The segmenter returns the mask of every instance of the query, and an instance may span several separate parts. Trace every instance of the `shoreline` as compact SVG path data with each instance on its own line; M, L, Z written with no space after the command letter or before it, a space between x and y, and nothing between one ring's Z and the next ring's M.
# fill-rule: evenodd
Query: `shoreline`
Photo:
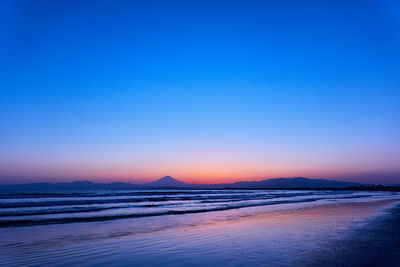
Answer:
M391 207L380 212L384 213L368 220L364 226L352 228L348 234L344 239L334 241L320 249L311 253L310 258L299 261L299 265L314 266L398 266L400 262L400 202Z
M376 249L393 247L390 255L395 255L397 238L400 230L396 231L396 225L400 225L400 204L398 199L385 199L381 200L336 203L321 203L317 205L276 205L276 207L260 207L231 210L192 215L168 215L157 221L149 219L137 220L128 219L111 222L91 223L82 223L79 228L71 225L34 226L23 228L8 228L9 233L4 232L13 242L1 245L2 254L9 255L2 265L28 265L33 260L37 260L42 264L55 264L59 261L65 263L79 265L83 263L92 264L93 257L97 257L95 263L118 262L122 265L170 265L174 263L178 265L237 265L248 264L255 265L272 264L276 265L327 266L357 264L354 255L360 264L372 262L371 258L359 256L367 250L369 255L378 255L373 248L366 247L371 241L380 237L381 242ZM40 235L29 241L25 240L26 234L35 230ZM364 240L357 239L357 237L371 231L375 233ZM381 228L386 232L375 232ZM209 257L202 258L207 252ZM344 252L338 248L345 248Z

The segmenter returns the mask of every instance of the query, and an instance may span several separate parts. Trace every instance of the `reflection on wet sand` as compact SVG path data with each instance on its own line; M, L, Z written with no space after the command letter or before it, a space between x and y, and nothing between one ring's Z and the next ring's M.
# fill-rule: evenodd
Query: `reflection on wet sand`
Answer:
M144 265L236 265L263 265L267 264L288 265L319 264L322 257L319 253L339 240L343 240L351 234L354 229L362 229L373 219L388 215L384 211L397 203L397 199L384 199L384 200L338 203L297 203L257 207L197 214L173 215L130 219L107 222L35 226L19 228L7 232L2 229L3 243L1 249L3 255L9 255L1 259L3 265L9 265L13 263L20 266L35 264L55 264L59 263L76 265L95 264ZM28 232L35 232L29 239L25 239Z

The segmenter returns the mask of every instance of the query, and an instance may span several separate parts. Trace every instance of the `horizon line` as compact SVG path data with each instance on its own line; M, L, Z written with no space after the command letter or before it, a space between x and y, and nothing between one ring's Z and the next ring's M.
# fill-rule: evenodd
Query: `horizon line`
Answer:
M177 181L190 185L212 185L231 184L243 182L261 182L266 180L283 179L288 179L301 178L315 180L321 180L334 181L351 183L363 185L384 185L382 184L357 182L344 180L337 180L330 178L312 178L300 176L286 177L265 178L261 178L258 180L240 180L231 182L211 183L191 183L185 182L181 180L168 175L159 178L148 182L139 182L139 183L132 181L122 181L116 180L118 181L102 182L98 182L88 179L83 179L75 178L78 180L66 181L52 182L46 181L42 181L23 183L10 183L4 184L0 183L0 185L12 185L35 184L41 184L39 183L48 184L73 183L78 182L88 182L96 184L102 184L123 183L135 185L144 185L159 181L164 178L169 177ZM390 183L386 185L391 185Z

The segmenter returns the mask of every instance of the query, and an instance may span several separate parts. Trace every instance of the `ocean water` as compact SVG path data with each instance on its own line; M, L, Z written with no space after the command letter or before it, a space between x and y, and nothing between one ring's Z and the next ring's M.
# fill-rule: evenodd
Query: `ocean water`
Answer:
M353 226L360 226L380 214L382 209L400 201L400 194L388 192L371 192L300 190L130 190L126 191L33 192L1 192L0 199L0 266L135 266L247 266L273 265L278 266L299 266L306 259L318 264L318 260L311 255L324 255L331 243L345 237Z
M249 207L295 203L303 203L321 201L340 201L391 197L395 193L341 191L269 190L132 190L128 191L100 191L56 192L0 192L0 227L10 227L34 225L57 224L84 222L104 221L139 217L208 212Z

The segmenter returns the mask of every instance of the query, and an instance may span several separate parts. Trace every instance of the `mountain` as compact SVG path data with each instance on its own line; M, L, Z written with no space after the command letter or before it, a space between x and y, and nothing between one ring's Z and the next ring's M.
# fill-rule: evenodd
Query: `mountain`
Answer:
M142 185L146 187L159 188L165 188L172 187L179 188L186 187L190 187L191 185L177 180L169 176L166 176L156 181Z
M300 177L296 177L292 178L283 178L269 179L260 181L250 182L238 182L230 184L222 184L227 188L250 188L254 189L263 188L342 188L358 186L362 185L358 183L336 181L332 180L320 179L312 179Z
M36 183L26 184L0 185L0 190L31 191L74 190L126 190L135 189L158 188L171 188L194 189L278 189L276 188L285 189L308 188L310 189L325 188L339 188L358 187L362 184L356 183L346 182L322 179L312 179L300 177L290 178L280 178L249 182L247 181L233 183L213 184L188 184L175 179L169 176L165 176L158 180L150 183L140 184L136 184L120 182L108 183L95 183L88 181L77 181L69 183Z

